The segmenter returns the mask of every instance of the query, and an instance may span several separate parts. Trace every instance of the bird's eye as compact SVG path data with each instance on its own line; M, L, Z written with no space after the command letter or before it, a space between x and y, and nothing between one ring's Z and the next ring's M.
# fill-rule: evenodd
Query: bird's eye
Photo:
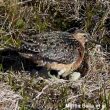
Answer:
M85 38L87 38L87 35L84 35Z

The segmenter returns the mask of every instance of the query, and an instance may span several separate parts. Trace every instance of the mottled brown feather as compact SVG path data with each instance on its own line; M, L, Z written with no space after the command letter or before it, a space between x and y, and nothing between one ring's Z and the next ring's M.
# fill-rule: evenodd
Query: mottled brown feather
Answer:
M66 73L63 75L64 77L68 75L70 71L74 71L75 70L79 67L82 62L84 56L85 46L86 38L84 37L85 33L79 33L71 34L67 32L63 32L55 31L56 32L51 32L43 33L22 38L22 44L20 50L21 50L20 54L25 57L31 59L33 62L38 64L38 65L47 67L48 69L52 69L59 70L59 71L64 69L64 73Z

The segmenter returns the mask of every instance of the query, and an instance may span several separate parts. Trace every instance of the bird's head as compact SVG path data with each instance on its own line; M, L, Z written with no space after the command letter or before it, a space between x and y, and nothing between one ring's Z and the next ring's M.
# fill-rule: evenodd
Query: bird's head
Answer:
M84 46L87 41L88 43L88 39L89 35L88 33L82 33L78 32L78 33L73 34L74 38L77 40Z

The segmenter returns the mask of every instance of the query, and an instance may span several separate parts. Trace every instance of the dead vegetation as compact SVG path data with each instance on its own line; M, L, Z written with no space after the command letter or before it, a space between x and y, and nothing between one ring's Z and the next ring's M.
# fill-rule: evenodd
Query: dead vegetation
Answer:
M6 84L1 82L0 85L0 110L19 110L19 105L18 104L19 100L23 99L22 98L21 96L12 91L10 86Z
M0 0L0 71L1 69L0 76L0 81L5 83L11 86L12 90L10 88L7 88L7 85L1 84L0 87L0 107L4 107L3 110L19 110L17 109L24 110L76 110L80 109L83 110L109 110L110 106L110 27L110 4L109 0L93 0L89 1L83 0L38 0L8 0L4 1ZM87 45L87 55L85 58L87 65L83 65L79 70L83 73L87 72L86 75L77 81L58 79L44 78L46 77L39 76L37 72L33 74L33 64L19 58L18 54L6 52L5 55L3 50L9 46L19 47L20 43L19 37L24 33L30 35L43 32L60 30L65 31L73 32L74 28L81 29L87 32L91 35L90 39L94 42L90 42ZM17 99L22 98L11 91L15 91L18 95L19 93L23 98L21 101ZM20 67L19 71L14 69L17 67ZM26 67L31 69L31 71L27 71ZM40 74L44 74L41 70ZM19 108L18 108L18 101L19 101Z

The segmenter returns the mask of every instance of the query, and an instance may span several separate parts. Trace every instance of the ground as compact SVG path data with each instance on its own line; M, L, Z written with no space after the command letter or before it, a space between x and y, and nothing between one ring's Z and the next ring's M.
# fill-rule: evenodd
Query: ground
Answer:
M70 110L74 109L79 110L77 109L86 110L93 110L97 109L102 110L109 110L110 106L110 27L110 4L109 0L85 1L80 0L78 1L74 0L72 1L68 0L62 1L56 0L52 1L48 0L41 1L43 0L36 1L22 0L24 1L18 0L5 0L0 3L0 72L0 77L1 87L0 92L7 94L7 90L12 91L12 97L9 99L13 99L14 94L19 95L20 99L18 104L14 103L14 106L16 106L16 110L19 108L21 110ZM38 67L32 62L28 60L23 58L15 51L6 49L9 47L19 48L21 42L18 37L24 33L31 35L42 32L55 31L68 31L72 33L74 29L80 29L90 34L91 41L86 45L87 49L85 58L84 59L84 63L77 71L83 72L82 78L74 82L70 77L70 80L49 78L45 73L45 68ZM0 104L1 106L1 100L6 99L3 94L3 98L0 98ZM5 107L6 102L4 101L2 103ZM10 87L10 89L3 86L5 82L6 87ZM14 98L17 99L17 96Z

